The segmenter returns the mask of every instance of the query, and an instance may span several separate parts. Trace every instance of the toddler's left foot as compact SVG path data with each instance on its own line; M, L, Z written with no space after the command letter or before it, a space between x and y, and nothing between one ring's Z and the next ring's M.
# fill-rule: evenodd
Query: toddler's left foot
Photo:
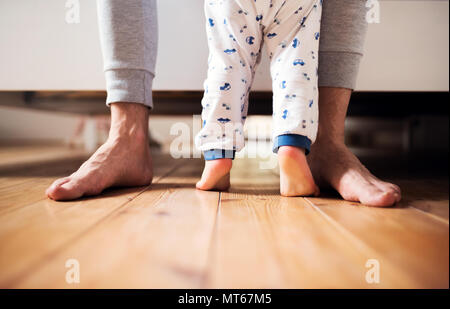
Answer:
M230 185L230 172L232 165L232 159L218 159L218 160L205 161L205 167L202 176L201 180L196 184L196 188L201 190L210 191L215 191L213 190L221 191L225 191L229 189Z
M320 191L315 182L306 159L305 150L291 146L282 146L278 152L278 157L280 169L280 194L287 197L302 196L318 196Z

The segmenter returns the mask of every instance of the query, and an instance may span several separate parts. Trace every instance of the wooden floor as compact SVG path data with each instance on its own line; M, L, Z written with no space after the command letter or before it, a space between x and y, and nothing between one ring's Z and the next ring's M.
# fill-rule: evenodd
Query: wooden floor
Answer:
M320 198L283 198L278 195L278 177L273 171L259 169L256 161L237 159L232 174L233 189L226 193L196 191L193 187L201 172L202 160L175 160L161 154L155 157L156 175L154 183L149 187L108 190L101 197L68 202L55 202L45 198L44 189L56 178L73 172L85 157L75 151L54 146L42 147L0 147L0 288L449 288L449 220L448 177L423 179L415 178L396 179L404 191L404 201L395 208L377 209L343 201L333 193ZM80 267L80 284L66 283L66 260L77 259ZM378 260L380 268L380 283L366 283L367 260Z

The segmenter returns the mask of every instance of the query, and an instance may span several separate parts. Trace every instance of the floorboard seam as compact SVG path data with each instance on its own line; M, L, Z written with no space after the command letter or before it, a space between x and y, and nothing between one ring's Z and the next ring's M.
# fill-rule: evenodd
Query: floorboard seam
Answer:
M65 242L56 248L52 250L39 259L35 262L30 265L25 269L17 275L11 279L5 281L5 284L1 284L2 287L12 287L20 283L25 278L33 273L33 269L37 272L38 267L44 263L48 263L56 256L67 248L72 244L76 242L80 239L87 233L94 229L103 222L115 215L119 212L129 203L134 200L139 196L149 189L152 186L150 185L144 188L131 198L126 201L117 207L108 214L103 217L80 233L71 238L71 240ZM174 167L164 174L158 177L153 183L157 183L169 175L181 165L181 163Z
M315 209L315 210L321 214L324 219L330 223L348 238L352 239L354 241L358 244L358 246L366 250L368 249L368 250L376 252L377 251L373 249L363 241L361 240L355 235L340 224L335 220L328 215L317 206L311 201L307 198L304 199Z
M378 255L383 255L382 253L372 247L364 241L358 238L355 234L348 230L324 212L317 206L311 201L307 197L305 199L315 210L321 214L326 221L327 221L346 237L349 240L356 244L362 252L366 251L374 256L370 258L372 258ZM388 269L396 269L393 263L387 260ZM403 276L409 277L409 274L402 271Z
M432 213L430 213L421 209L417 208L413 206L407 206L407 207L417 211L430 217L438 221L442 222L447 225L449 225L449 221L448 220L441 217Z
M216 240L220 210L222 195L221 191L218 194L218 200L217 205L216 214L212 230L210 242L208 248L208 255L206 261L206 265L205 270L200 283L200 288L204 288L203 289L207 288L208 283L209 279L209 271L210 267L209 267L212 263L214 255L215 240Z

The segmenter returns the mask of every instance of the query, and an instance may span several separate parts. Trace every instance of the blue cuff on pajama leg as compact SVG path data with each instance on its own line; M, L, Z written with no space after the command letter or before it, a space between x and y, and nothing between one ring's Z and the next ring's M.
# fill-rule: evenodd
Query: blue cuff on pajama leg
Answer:
M301 148L305 149L305 152L307 156L310 152L312 142L311 141L308 137L302 135L290 134L284 134L286 135L281 135L275 138L274 143L273 151L274 153L278 153L279 148L283 146L292 146Z
M212 149L213 150L204 151L204 157L206 161L216 160L221 159L230 159L234 160L236 151L232 150Z

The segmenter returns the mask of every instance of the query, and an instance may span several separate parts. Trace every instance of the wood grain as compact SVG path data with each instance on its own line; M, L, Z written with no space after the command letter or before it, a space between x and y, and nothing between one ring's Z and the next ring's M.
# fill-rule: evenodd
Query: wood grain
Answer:
M128 203L144 191L145 187L106 191L100 198L87 198L65 203L51 201L43 196L41 200L27 204L23 203L12 211L2 213L0 217L0 273L0 287L6 287L11 286L57 252L62 247L67 245L91 228ZM163 166L159 165L156 174L155 183L166 173L175 167L168 165ZM44 193L40 191L39 196Z
M403 277L407 279L406 285L401 287L429 288L448 287L449 236L448 229L448 224L440 221L414 209L402 205L392 208L377 208L363 206L341 200L318 198L308 198L331 222L338 225L350 233L372 249L375 255L371 258L379 260L382 267L389 264L393 267L398 278ZM384 274L389 272L384 270Z
M33 288L38 287L72 287L65 282L65 260L70 259L78 259L81 270L81 283L76 287L85 288L101 287L109 288L198 288L203 286L209 250L218 203L219 193L195 191L194 186L201 170L198 164L184 165L174 173L162 179L91 230L42 264L36 271L22 279L18 284L19 287Z
M111 189L96 198L86 198L71 202L58 203L47 199L43 192L51 181L76 169L85 157L60 148L35 146L27 148L0 148L0 179L0 288L272 288L448 288L449 273L448 178L411 178L397 180L404 192L404 201L395 208L379 209L343 201L336 195L317 198L284 198L279 196L279 179L272 170L261 169L260 161L252 159L236 159L232 173L232 187L229 192L204 192L195 190L195 183L201 175L203 161L190 159L175 160L166 155L155 155L155 180L151 187ZM80 284L67 284L65 261L76 258L80 264ZM373 259L380 262L380 283L370 285L365 279L367 261Z
M279 182L275 174L267 170L258 170L256 165L245 161L237 162L238 172L232 174L233 183L238 183L239 187L234 187L230 193L222 193L217 226L210 268L209 287L220 288L369 288L373 287L366 282L365 277L367 271L366 262L370 259L379 258L379 254L359 239L340 227L329 222L328 218L318 211L305 198L285 198L279 196ZM383 280L375 287L380 288L405 287L415 287L408 277L396 271L394 266L387 262L383 266L385 270Z

